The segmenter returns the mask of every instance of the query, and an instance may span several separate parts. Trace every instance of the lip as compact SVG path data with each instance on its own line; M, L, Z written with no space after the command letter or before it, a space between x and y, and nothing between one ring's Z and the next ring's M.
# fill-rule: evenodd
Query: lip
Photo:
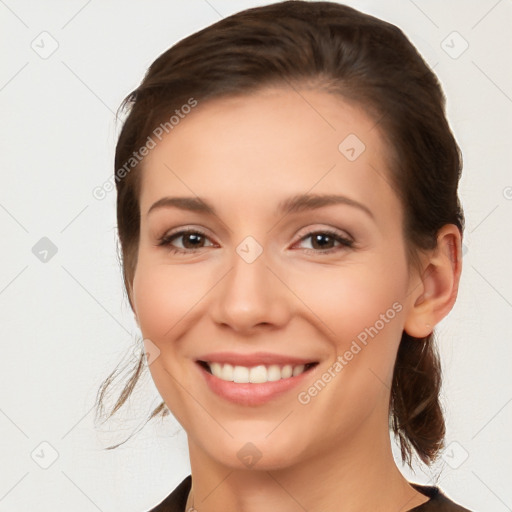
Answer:
M231 352L217 352L215 353L206 354L197 358L197 360L208 362L215 362L223 364L227 363L236 366L242 366L251 367L261 365L269 365L273 364L280 365L285 365L289 364L293 366L315 362L319 360L300 358L286 355L269 353L270 352L257 352L249 354L239 354Z
M238 383L225 381L217 377L210 373L202 366L200 362L196 361L195 365L199 370L210 390L217 395L235 404L249 406L256 406L264 404L282 395L303 383L316 369L319 365L317 364L297 376L270 382L262 383Z

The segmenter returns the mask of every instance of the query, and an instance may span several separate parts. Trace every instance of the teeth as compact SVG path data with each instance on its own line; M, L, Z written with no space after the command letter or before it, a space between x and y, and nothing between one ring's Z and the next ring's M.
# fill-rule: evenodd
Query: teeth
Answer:
M305 365L300 365L293 368L293 376L296 376L304 372L305 369Z
M264 383L292 377L299 375L305 371L305 365L295 365L297 366L287 365L282 366L276 365L268 365L270 366L261 365L253 367L235 366L228 364L224 364L214 362L207 363L213 375L223 380L239 383Z
M267 376L266 380L269 381L276 381L281 379L282 378L281 373L281 368L277 365L271 365L267 368L263 365L263 369L266 369ZM263 370L262 371L263 374Z
M219 363L219 368L217 369L218 373L218 377L222 379L223 380L229 380L233 381L233 366L229 365L225 365L222 367Z
M304 369L304 365L298 366L296 367L297 369L297 373L293 373L293 369L292 365L285 365L280 371L280 378L288 378L292 376L293 375L299 375ZM302 370L298 371L301 367L302 366Z
M249 369L245 368L241 366L235 366L232 371L233 378L231 379L235 382L240 383L249 382L249 378L250 374Z
M261 365L251 368L253 369L245 369L247 372L247 380L243 382L248 381L252 383L263 383L267 381L268 375L266 368L262 365ZM243 368L242 366L237 368ZM234 380L238 383L239 381Z

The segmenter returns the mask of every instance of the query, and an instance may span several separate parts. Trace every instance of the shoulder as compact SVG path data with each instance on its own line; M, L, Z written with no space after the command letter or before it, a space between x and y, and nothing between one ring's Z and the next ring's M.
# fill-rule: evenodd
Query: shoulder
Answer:
M430 500L419 506L414 508L410 512L472 512L451 500L443 493L439 487L419 484L410 482L410 485L426 496L430 497Z
M172 493L156 506L147 512L185 512L186 503L191 486L191 475L188 475L172 492Z

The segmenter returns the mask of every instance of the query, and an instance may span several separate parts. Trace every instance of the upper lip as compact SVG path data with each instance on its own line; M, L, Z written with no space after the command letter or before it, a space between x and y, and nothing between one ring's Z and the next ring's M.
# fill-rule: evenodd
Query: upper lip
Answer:
M237 365L250 367L260 365L269 365L273 364L278 365L299 365L318 362L317 360L301 358L287 355L264 352L259 352L248 354L239 354L232 352L218 352L214 353L206 354L198 358L198 361L202 361L210 363L213 362L225 364L226 363L235 366Z

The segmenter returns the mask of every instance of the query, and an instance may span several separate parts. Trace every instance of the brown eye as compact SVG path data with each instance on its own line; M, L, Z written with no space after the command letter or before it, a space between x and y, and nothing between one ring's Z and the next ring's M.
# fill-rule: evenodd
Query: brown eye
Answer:
M339 249L334 244L338 243L343 247L351 248L355 241L342 236L336 232L327 230L321 231L313 231L301 238L300 242L311 238L311 243L312 249L306 249L306 251L315 253L324 254L333 252Z
M189 229L191 230L183 230L169 235L165 235L159 239L158 246L163 246L168 247L171 252L182 253L186 253L194 251L194 249L201 249L205 247L203 244L210 239L201 231ZM173 241L182 239L181 243L182 247L176 247Z

